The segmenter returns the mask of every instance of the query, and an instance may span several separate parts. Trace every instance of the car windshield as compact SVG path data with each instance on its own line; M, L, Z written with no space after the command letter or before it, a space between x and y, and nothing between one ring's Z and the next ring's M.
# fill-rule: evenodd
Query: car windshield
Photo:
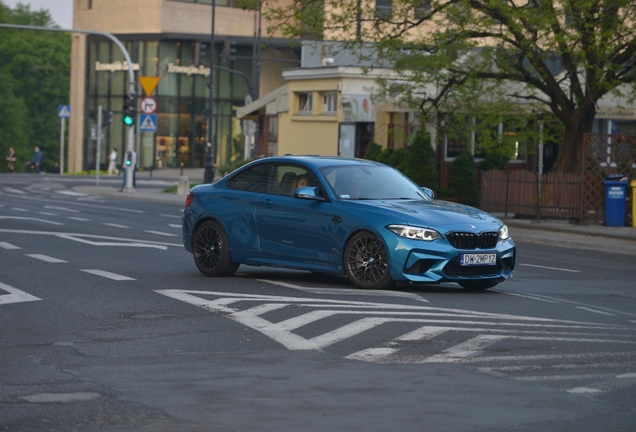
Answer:
M337 197L344 200L407 199L430 200L431 198L421 190L419 186L413 182L396 169L386 166L362 165L351 165L349 166L337 166L322 168L322 172Z

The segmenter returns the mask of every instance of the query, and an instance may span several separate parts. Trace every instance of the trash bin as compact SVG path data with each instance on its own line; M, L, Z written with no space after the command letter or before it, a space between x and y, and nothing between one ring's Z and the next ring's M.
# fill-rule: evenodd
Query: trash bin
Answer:
M636 227L636 180L632 180L631 182L632 194L632 227Z
M612 174L606 176L604 181L605 187L606 209L605 208L606 218L606 226L614 226L616 227L625 226L626 202L626 195L628 183L627 175L623 174Z

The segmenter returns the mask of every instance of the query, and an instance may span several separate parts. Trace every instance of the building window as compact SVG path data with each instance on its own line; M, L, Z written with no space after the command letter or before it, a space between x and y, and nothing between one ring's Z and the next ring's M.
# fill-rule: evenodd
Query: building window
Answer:
M312 96L313 96L311 92L304 92L302 93L298 93L298 97L299 103L298 113L304 115L312 115Z
M322 111L323 115L337 115L337 91L332 91L323 93L323 107Z
M379 18L386 19L390 19L392 15L392 7L391 0L376 0L376 14Z

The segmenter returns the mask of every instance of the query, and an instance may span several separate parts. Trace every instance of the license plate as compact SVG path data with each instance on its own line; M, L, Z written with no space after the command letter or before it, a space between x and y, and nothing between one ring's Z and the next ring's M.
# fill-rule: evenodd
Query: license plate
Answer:
M496 254L462 254L460 257L460 266L487 266L496 265Z

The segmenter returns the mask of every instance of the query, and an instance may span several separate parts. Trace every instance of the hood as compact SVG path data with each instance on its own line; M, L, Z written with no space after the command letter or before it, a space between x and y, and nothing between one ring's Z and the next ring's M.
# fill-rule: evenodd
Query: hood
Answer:
M438 200L375 200L363 201L346 201L346 206L358 206L367 208L372 207L374 212L381 213L385 216L396 220L392 223L399 223L429 227L442 227L447 230L456 229L474 231L497 230L502 222L498 219L481 210L466 205Z

